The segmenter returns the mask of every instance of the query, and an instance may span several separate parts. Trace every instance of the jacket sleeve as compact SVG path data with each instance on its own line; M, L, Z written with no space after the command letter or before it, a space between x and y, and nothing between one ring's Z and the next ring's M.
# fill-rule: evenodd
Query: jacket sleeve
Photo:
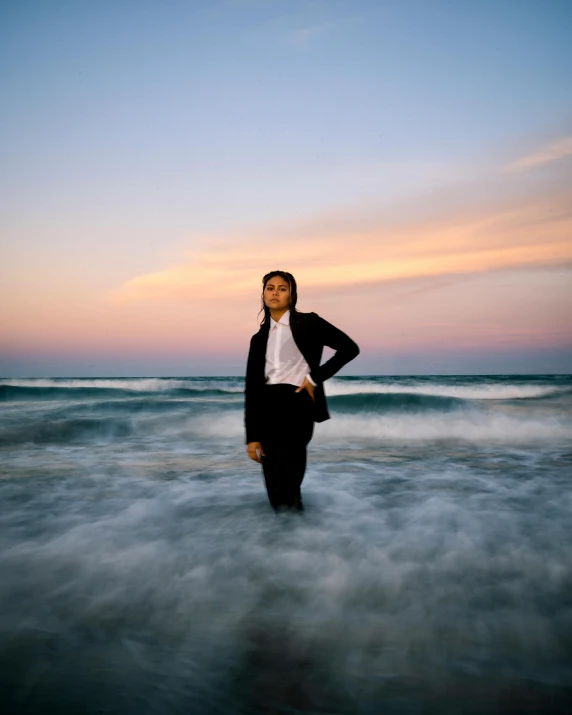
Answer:
M321 383L328 379L338 372L343 366L355 358L360 352L358 345L345 333L321 317L316 314L317 319L315 328L323 345L330 347L336 351L334 355L322 365L312 371L311 376L314 381Z
M255 441L259 441L258 428L258 424L259 417L257 407L257 389L254 371L254 362L253 337L251 340L247 362L245 382L244 399L245 412L244 413L245 437L245 444Z

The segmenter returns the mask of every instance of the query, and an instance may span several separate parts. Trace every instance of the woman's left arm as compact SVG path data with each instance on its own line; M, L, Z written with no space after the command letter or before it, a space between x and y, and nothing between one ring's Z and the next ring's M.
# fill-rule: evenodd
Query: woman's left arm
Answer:
M322 383L334 375L346 364L355 358L360 352L359 346L344 332L316 314L317 318L315 328L319 337L325 346L330 347L336 351L334 355L322 365L310 373L311 378L316 382Z

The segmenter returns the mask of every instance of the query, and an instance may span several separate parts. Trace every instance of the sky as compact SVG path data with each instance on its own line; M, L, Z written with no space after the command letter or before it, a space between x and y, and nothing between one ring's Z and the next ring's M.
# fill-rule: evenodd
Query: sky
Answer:
M271 270L289 270L298 281L298 310L317 313L349 334L362 350L338 375L571 373L572 369L572 75L572 1L555 0L0 0L0 236L0 377L244 375L250 338L259 328L263 275Z

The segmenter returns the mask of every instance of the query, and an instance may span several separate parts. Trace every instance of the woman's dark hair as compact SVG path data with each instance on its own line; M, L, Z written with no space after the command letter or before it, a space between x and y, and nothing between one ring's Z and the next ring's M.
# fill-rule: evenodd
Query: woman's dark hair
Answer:
M269 280L276 276L280 276L289 284L290 290L290 307L291 319L296 319L297 285L293 275L288 272L278 270L267 273L262 280L262 293L261 297L262 303L262 307L260 313L263 309L264 313L264 317L260 324L263 325L270 321L271 314L269 309L264 302L264 291Z

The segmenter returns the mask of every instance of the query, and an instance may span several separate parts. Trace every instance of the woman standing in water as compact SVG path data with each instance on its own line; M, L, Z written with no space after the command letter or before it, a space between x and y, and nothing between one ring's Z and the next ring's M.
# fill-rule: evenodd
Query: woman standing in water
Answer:
M275 510L286 508L301 511L303 507L300 488L305 472L307 456L306 448L313 435L314 423L330 419L323 387L323 383L359 354L359 347L350 337L314 312L304 313L296 310L297 294L296 282L292 274L284 271L272 271L263 277L262 308L265 314L259 331L251 338L245 382L245 426L248 457L261 464L269 500ZM324 346L332 347L337 352L321 366L320 363Z

